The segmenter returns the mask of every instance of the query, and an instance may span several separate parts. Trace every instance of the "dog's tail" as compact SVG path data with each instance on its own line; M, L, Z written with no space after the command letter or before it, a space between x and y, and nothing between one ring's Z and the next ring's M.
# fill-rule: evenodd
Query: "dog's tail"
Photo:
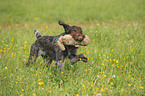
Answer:
M40 37L41 37L41 35L38 30L34 29L33 31L37 39Z

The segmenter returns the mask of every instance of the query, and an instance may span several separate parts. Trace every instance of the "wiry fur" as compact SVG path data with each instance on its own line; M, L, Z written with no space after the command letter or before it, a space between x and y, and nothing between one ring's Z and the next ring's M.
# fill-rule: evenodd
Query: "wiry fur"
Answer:
M65 32L57 36L40 36L42 35L38 32L40 31L34 30L34 33L37 38L37 40L33 43L31 47L30 54L28 61L26 64L26 66L27 66L31 65L29 64L35 62L38 56L41 55L48 63L47 62L47 67L51 64L54 59L56 62L57 67L60 71L64 71L64 68L62 63L63 63L66 58L69 58L70 59L70 63L72 64L76 63L76 62L81 60L85 62L87 61L87 58L83 55L85 54L81 54L77 55L77 48L75 46L71 46L65 45L65 51L60 50L59 47L56 46L55 43L56 40L59 36L72 33L73 32L74 32L80 36L80 35L85 36L82 33L82 31L80 27L76 26L70 26L61 21L57 22L64 27L65 31Z

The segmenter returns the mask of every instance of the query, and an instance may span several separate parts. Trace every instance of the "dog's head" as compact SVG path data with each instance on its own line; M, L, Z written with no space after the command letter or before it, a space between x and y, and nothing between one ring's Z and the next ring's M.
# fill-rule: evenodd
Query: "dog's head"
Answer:
M70 25L63 23L65 22L59 21L59 23L58 21L59 25L63 26L65 31L65 34L69 34L77 41L82 41L85 37L85 36L82 32L82 31L81 27L75 26L68 26Z

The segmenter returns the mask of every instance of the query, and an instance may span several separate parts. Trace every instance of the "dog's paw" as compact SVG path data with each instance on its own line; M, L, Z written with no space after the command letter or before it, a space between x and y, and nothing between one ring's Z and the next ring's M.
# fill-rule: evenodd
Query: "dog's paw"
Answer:
M83 62L87 62L89 60L85 57L83 57L79 59L83 61Z

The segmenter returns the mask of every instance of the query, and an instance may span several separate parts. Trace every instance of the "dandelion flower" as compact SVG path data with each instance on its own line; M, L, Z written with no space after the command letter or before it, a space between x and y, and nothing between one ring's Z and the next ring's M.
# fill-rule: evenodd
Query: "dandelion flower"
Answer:
M121 91L124 91L124 89L121 89Z
M95 87L95 89L100 89L97 87Z
M76 96L79 96L79 94L76 94Z
M144 89L144 87L142 86L140 86L140 89Z
M38 82L39 85L43 85L43 82Z
M48 27L46 24L45 28L47 29Z
M24 91L24 89L21 90Z
M102 87L101 90L103 93L105 91Z
M106 77L106 75L103 76Z
M33 96L35 96L37 95L33 93Z
M116 63L118 63L118 60L116 60Z
M5 69L8 69L6 66Z
M97 94L97 92L94 92L94 94Z
M128 84L128 86L131 86L131 84Z
M85 87L85 85L81 85L84 87Z
M48 93L51 93L51 90L49 90Z
M25 24L25 27L27 27L27 24Z
M109 83L112 85L113 85L113 82Z
M95 25L99 26L101 24L98 23Z

